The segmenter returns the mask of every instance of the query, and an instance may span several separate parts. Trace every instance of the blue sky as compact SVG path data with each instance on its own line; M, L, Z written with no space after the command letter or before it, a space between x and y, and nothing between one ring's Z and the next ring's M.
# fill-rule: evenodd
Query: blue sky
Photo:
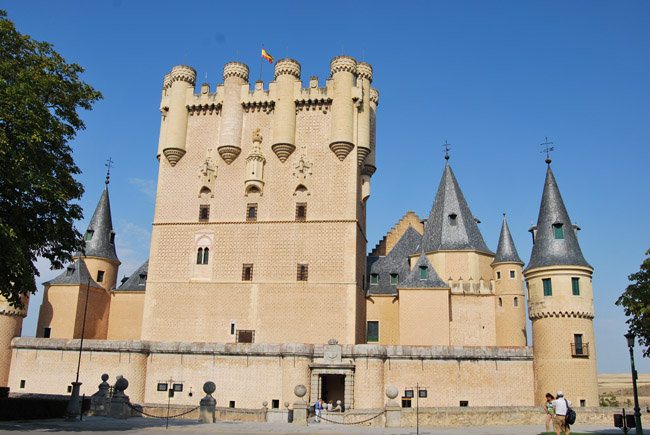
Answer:
M495 251L504 210L520 255L527 262L532 245L528 227L536 222L546 167L540 145L546 136L555 143L552 166L570 215L582 227L579 238L585 257L594 266L595 324L599 372L629 372L629 356L625 342L624 314L613 303L628 284L627 275L637 271L650 244L647 168L650 161L650 1L383 1L274 2L64 1L5 1L3 7L21 32L51 43L68 60L87 68L82 78L105 95L92 112L82 113L87 127L72 144L86 192L81 202L86 218L77 226L84 231L104 187L105 159L114 159L110 188L112 210L122 274L131 274L148 256L158 163L155 157L160 123L159 104L163 77L175 64L187 64L197 69L199 85L206 78L212 89L220 82L224 63L238 59L251 67L251 82L259 78L261 44L277 59L288 56L301 62L303 82L317 75L322 87L329 72L329 59L342 53L373 64L374 82L380 93L377 121L377 167L368 204L368 247L369 251L408 209L427 218L444 166L442 143L450 141L452 166L488 246ZM31 301L23 335L34 335L43 289ZM650 360L641 358L637 347L637 369L650 373ZM41 263L39 284L57 274ZM266 86L272 78L272 67L266 62L261 74Z

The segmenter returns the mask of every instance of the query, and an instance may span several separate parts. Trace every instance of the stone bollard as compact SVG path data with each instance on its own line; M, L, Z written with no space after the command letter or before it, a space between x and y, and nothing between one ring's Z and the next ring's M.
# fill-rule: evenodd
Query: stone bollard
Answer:
M293 424L303 426L307 426L308 406L307 402L303 398L307 391L305 385L299 384L294 388L294 392L298 399L293 406Z
M389 399L385 407L385 427L392 428L397 428L401 427L401 408L398 403L394 400L398 394L398 389L394 386L389 386L386 390L386 395Z
M106 382L109 378L109 374L104 374L101 376L102 382L98 387L98 391L91 396L91 403L90 407L91 415L100 416L106 416L108 410L110 406L110 399L108 396L110 385Z
M128 387L128 380L120 375L114 385L114 392L110 402L110 408L108 413L108 417L115 418L126 419L131 415L131 411L128 405L129 401L129 397L124 394L124 392Z
M80 400L80 396L79 391L82 384L81 382L72 382L72 391L70 399L66 411L66 421L77 421L79 416L81 412Z
M204 383L203 390L207 395L201 399L200 404L200 409L199 422L206 423L214 423L216 420L215 416L216 406L216 400L212 396L216 389L215 382L209 381Z

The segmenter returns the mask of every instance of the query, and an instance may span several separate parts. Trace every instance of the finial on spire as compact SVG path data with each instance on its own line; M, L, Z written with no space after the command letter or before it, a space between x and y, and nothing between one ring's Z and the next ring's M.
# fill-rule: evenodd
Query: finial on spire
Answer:
M448 145L447 139L443 145L442 145L444 148L445 156L445 160L449 160L450 157L449 156L448 152L451 148L449 143Z
M551 161L549 154L552 151L554 151L554 147L549 147L549 145L553 145L554 143L548 141L548 137L545 137L545 142L541 144L540 145L540 146L544 146L546 148L540 153L546 153L546 158L545 162L550 165Z
M111 158L112 157L108 157L110 158L105 161L108 162L104 165L109 169L107 169L107 173L105 181L105 184L108 185L110 181L110 170L113 166L113 162L114 163Z

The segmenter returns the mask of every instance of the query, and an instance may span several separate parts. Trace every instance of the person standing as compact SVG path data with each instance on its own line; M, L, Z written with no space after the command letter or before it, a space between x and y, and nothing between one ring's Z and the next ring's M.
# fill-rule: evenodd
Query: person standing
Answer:
M552 405L554 410L554 414L553 420L554 424L554 428L556 435L560 435L561 431L565 433L565 435L570 435L570 428L568 424L566 424L566 416L568 408L573 404L564 397L563 391L559 390L561 391L557 391L557 395L556 400L552 400Z
M552 402L554 400L554 396L552 394L548 393L547 393L545 397L546 397L545 409L546 415L545 424L546 428L546 432L550 432L551 430L551 423L553 419L554 411L554 410Z
M322 398L319 398L316 403L314 409L315 407L315 414L316 414L315 418L315 422L320 422L321 414L322 414L323 404Z

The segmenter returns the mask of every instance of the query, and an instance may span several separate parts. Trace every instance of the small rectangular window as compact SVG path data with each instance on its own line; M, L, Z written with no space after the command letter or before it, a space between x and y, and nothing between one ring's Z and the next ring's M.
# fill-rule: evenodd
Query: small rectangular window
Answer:
M516 272L514 270L510 270L512 271L509 271L510 277L512 279L516 278Z
M236 333L236 342L239 343L254 343L255 330L237 330Z
M374 273L370 275L370 284L373 285L377 285L378 283L379 275L375 273Z
M110 238L109 240L110 244L114 244L115 242L115 233L113 232L110 233Z
M66 272L66 276L72 276L74 274L75 268L72 266L68 266Z
M426 280L428 276L427 266L420 266L420 279L422 280Z
M94 232L93 230L87 230L85 234L85 239L86 241L90 241L92 239Z
M552 288L551 279L549 278L545 279L542 279L544 296L552 296Z
M582 334L574 334L575 352L576 355L582 355L584 354L583 349L583 338Z
M24 380L20 380L20 388L23 389L24 389L26 385L26 381L23 379Z
M304 221L306 220L307 208L307 204L305 203L297 203L296 206L296 212L295 219L298 221Z
M207 222L209 219L210 205L200 205L199 216L199 222Z
M580 401L580 407L586 407L586 400L582 399Z
M247 203L246 220L249 221L256 221L257 219L257 203L249 203L248 205Z
M559 223L554 223L553 226L555 239L559 240L564 239L563 228L563 224Z
M98 283L102 283L104 279L104 274L105 272L100 270L100 271L97 272L97 281Z
M455 214L450 214L449 217L449 222L450 226L457 226L457 215Z
M72 391L72 386L70 385L68 386L67 387L67 393L71 393Z
M513 303L514 307L518 307L518 297L514 297Z
M235 408L235 401L229 401L229 408Z
M393 285L397 285L398 283L398 274L393 274L395 273L391 274L390 275L390 284Z
M461 400L460 403L460 407L468 407L470 402L466 401Z
M500 280L501 278L501 273L502 272L498 271L497 270L496 275L497 280Z
M572 289L573 295L580 295L580 282L579 278L573 277L572 280Z
M280 403L279 399L272 399L272 409L279 409L280 405Z
M307 281L308 279L308 265L306 264L298 264L297 267L297 281Z
M51 336L51 327L44 327L43 332L43 338L50 338Z
M235 335L235 323L233 322L231 322L230 329L230 333L231 335Z
M140 274L138 284L140 285L144 285L146 283L147 275L145 274Z
M242 276L242 280L245 281L252 281L253 277L253 264L245 264L243 265Z
M411 408L411 399L409 398L402 397L402 408Z
M374 342L378 342L379 340L379 322L377 321L368 321L367 324L367 342L369 343Z

